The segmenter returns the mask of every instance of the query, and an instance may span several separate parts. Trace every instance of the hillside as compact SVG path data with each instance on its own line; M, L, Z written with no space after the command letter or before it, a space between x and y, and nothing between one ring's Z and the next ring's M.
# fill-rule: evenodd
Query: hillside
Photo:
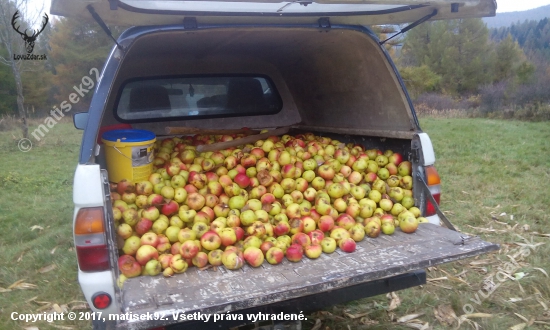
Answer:
M550 16L550 5L541 7L525 11L512 12L502 13L497 13L496 17L484 18L484 22L487 24L488 28L493 28L506 27L518 22L522 23L526 20L534 20L538 21Z

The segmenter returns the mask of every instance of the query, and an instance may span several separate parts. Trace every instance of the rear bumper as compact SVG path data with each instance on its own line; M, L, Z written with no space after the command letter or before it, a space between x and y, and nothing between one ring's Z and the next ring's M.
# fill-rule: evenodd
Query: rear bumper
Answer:
M116 283L114 283L111 271L95 272L90 273L79 270L78 273L78 279L86 300L92 311L102 313L102 317L108 318L107 314L116 314L120 313L120 306L119 306L115 291ZM109 294L112 299L112 303L108 308L101 310L94 308L92 301L92 297L99 292L103 292Z

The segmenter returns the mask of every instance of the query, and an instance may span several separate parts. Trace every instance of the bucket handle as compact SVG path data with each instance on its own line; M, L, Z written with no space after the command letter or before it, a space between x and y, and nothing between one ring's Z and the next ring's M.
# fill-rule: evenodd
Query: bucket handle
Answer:
M115 150L124 157L130 160L131 161L133 160L131 159L133 158L129 157L123 153L115 146L113 146L114 151Z

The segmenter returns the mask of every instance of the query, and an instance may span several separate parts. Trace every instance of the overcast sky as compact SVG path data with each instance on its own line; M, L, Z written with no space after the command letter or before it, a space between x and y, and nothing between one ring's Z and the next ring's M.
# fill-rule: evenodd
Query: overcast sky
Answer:
M550 0L497 0L497 5L498 7L497 12L503 12L522 11L539 7L547 5L550 5Z

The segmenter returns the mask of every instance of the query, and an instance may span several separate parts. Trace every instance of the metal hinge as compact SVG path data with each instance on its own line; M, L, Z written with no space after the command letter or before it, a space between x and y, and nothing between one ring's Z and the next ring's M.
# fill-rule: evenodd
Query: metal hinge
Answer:
M420 161L420 152L421 148L420 141L416 139L414 139L411 143L411 161L414 163L419 163Z
M189 29L193 30L198 28L198 26L197 21L195 17L186 17L183 19L183 23L184 29L189 30Z
M320 28L331 28L331 25L329 17L321 17L320 19L319 17L318 23Z

